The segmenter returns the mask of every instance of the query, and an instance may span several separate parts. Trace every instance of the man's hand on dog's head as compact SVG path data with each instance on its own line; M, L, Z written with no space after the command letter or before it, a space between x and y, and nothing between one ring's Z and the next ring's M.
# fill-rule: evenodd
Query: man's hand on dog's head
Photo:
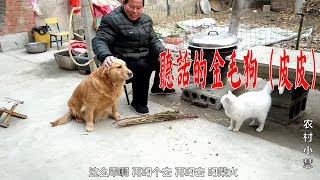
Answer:
M115 57L113 56L107 56L103 62L103 66L107 68L112 65L113 61L114 58L115 60Z

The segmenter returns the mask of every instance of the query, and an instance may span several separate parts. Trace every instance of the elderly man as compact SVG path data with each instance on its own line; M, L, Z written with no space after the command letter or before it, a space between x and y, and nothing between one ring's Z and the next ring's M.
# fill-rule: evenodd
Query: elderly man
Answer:
M149 112L147 105L148 101L149 81L153 70L156 71L153 85L151 89L151 94L157 95L158 94L171 94L175 93L175 89L167 89L163 90L159 88L159 81L160 83L159 74L160 70L159 54L166 50L156 35L155 31L153 29L153 23L151 18L147 15L143 13L144 0L123 0L122 5L103 17L100 25L97 31L96 36L92 41L93 50L98 60L103 63L103 66L108 67L112 63L112 59L115 57L122 59L127 63L127 67L133 72L132 84L133 94L133 99L130 106L139 114L145 114Z

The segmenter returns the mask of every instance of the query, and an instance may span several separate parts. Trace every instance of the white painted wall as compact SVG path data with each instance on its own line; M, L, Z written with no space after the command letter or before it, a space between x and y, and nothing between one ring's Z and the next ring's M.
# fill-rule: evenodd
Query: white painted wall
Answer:
M59 20L59 24L61 29L64 30L68 30L69 18L70 11L69 4L69 0L38 0L39 7L43 15L43 18L39 17L36 17L36 25L39 26L45 25L44 18L53 17L57 17Z

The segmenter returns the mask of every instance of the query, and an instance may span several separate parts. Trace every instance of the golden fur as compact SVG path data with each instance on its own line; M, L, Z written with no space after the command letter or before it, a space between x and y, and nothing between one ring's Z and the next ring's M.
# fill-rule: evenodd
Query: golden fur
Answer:
M132 77L132 73L126 66L125 61L118 59L114 59L112 64L110 67L106 68L102 66L94 71L85 79L77 86L68 102L69 112L64 115L60 118L53 122L51 122L52 126L57 126L68 122L72 119L76 119L77 122L86 122L86 131L90 132L94 130L94 126L93 123L103 118L107 115L109 109L112 108L112 116L116 121L120 120L121 116L118 112L118 99L122 92L123 86L126 80Z

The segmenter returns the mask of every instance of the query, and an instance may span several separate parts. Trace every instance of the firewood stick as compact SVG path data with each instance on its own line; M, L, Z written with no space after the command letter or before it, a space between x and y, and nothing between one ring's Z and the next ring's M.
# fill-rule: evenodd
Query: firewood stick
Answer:
M141 124L156 122L168 121L182 119L198 118L198 116L197 115L189 114L180 114L180 111L178 110L174 110L176 111L168 111L151 115L144 115L142 116L125 118L115 123L118 128L123 127Z

